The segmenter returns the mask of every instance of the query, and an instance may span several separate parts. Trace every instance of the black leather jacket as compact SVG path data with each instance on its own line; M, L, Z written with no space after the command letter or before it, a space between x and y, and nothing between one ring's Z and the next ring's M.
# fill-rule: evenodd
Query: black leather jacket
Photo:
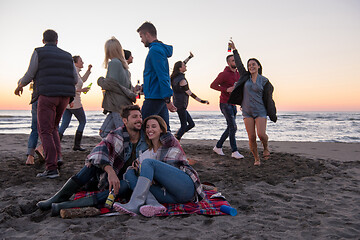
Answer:
M228 103L234 104L241 105L243 100L243 94L245 82L250 78L250 73L245 69L240 57L240 56L237 50L233 51L236 66L241 76L230 96ZM277 120L275 103L272 97L273 92L274 88L272 84L271 84L269 80L265 85L264 87L263 96L263 101L268 115L271 121L276 122Z

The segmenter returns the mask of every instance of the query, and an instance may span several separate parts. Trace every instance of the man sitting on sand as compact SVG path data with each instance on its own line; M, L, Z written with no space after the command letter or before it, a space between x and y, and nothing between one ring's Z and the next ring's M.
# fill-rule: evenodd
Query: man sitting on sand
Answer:
M144 152L148 147L143 132L141 131L142 123L142 115L139 106L135 105L124 106L121 114L124 126L117 129L109 133L92 151L87 157L85 161L85 165L77 174L70 178L56 194L50 198L46 200L38 202L37 205L41 210L47 210L52 209L52 216L58 215L61 209L77 207L93 206L99 203L103 203L106 201L109 191L113 190L115 195L123 195L129 190L128 185L124 180L119 180L126 170L128 166L131 166L135 159L139 158L139 152ZM69 198L94 177L99 177L99 189L104 190L93 196L83 198L73 201L69 201Z

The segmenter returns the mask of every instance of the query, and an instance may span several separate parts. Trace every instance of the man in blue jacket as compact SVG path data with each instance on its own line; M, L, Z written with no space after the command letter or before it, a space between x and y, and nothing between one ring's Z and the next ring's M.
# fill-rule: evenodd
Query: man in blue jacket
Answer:
M23 91L23 87L32 81L34 82L32 103L38 101L37 117L38 121L38 130L44 150L45 156L46 169L43 173L39 173L37 177L55 178L59 177L58 166L58 161L61 157L61 151L60 140L58 132L58 126L63 113L66 107L75 95L75 85L77 81L77 74L71 54L57 47L58 39L57 33L53 30L46 30L43 34L43 40L44 46L35 49L32 55L29 67L23 78L19 80L18 86L15 90L15 94L20 96Z
M168 58L172 56L173 51L173 47L165 44L157 40L157 32L155 26L149 22L144 22L137 30L144 46L150 49L145 61L145 66L143 74L144 83L143 86L143 90L145 98L142 108L142 113L143 119L151 115L160 115L165 121L169 130L170 130L169 119L169 114L168 110L175 113L177 109L171 101L171 97L173 93L170 80Z

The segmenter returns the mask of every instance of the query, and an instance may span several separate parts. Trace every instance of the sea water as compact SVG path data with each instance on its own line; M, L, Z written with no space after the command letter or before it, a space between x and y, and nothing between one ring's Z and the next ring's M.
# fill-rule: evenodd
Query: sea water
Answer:
M275 124L268 119L267 124L267 132L270 141L300 141L323 142L360 142L360 112L277 112L278 120ZM221 135L226 128L226 122L224 117L220 111L189 111L195 123L195 127L183 136L184 139L189 139L212 140L219 139ZM13 134L29 134L31 130L31 112L28 110L0 110L0 133ZM100 111L86 111L87 124L85 125L84 135L91 136L97 136L102 123L106 116ZM238 129L236 135L236 140L248 140L240 110L236 119ZM180 122L177 113L170 113L170 124L172 132L176 132L180 126ZM78 124L77 119L73 116L70 124L64 135L74 135Z

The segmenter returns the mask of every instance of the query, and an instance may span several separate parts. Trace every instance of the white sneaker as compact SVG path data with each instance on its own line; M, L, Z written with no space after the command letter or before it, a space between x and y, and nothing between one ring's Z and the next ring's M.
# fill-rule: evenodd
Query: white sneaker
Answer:
M245 157L237 151L236 151L232 153L231 156L232 157L237 159L241 159Z
M219 155L224 156L225 155L222 150L222 148L217 148L216 145L213 149L213 151Z

